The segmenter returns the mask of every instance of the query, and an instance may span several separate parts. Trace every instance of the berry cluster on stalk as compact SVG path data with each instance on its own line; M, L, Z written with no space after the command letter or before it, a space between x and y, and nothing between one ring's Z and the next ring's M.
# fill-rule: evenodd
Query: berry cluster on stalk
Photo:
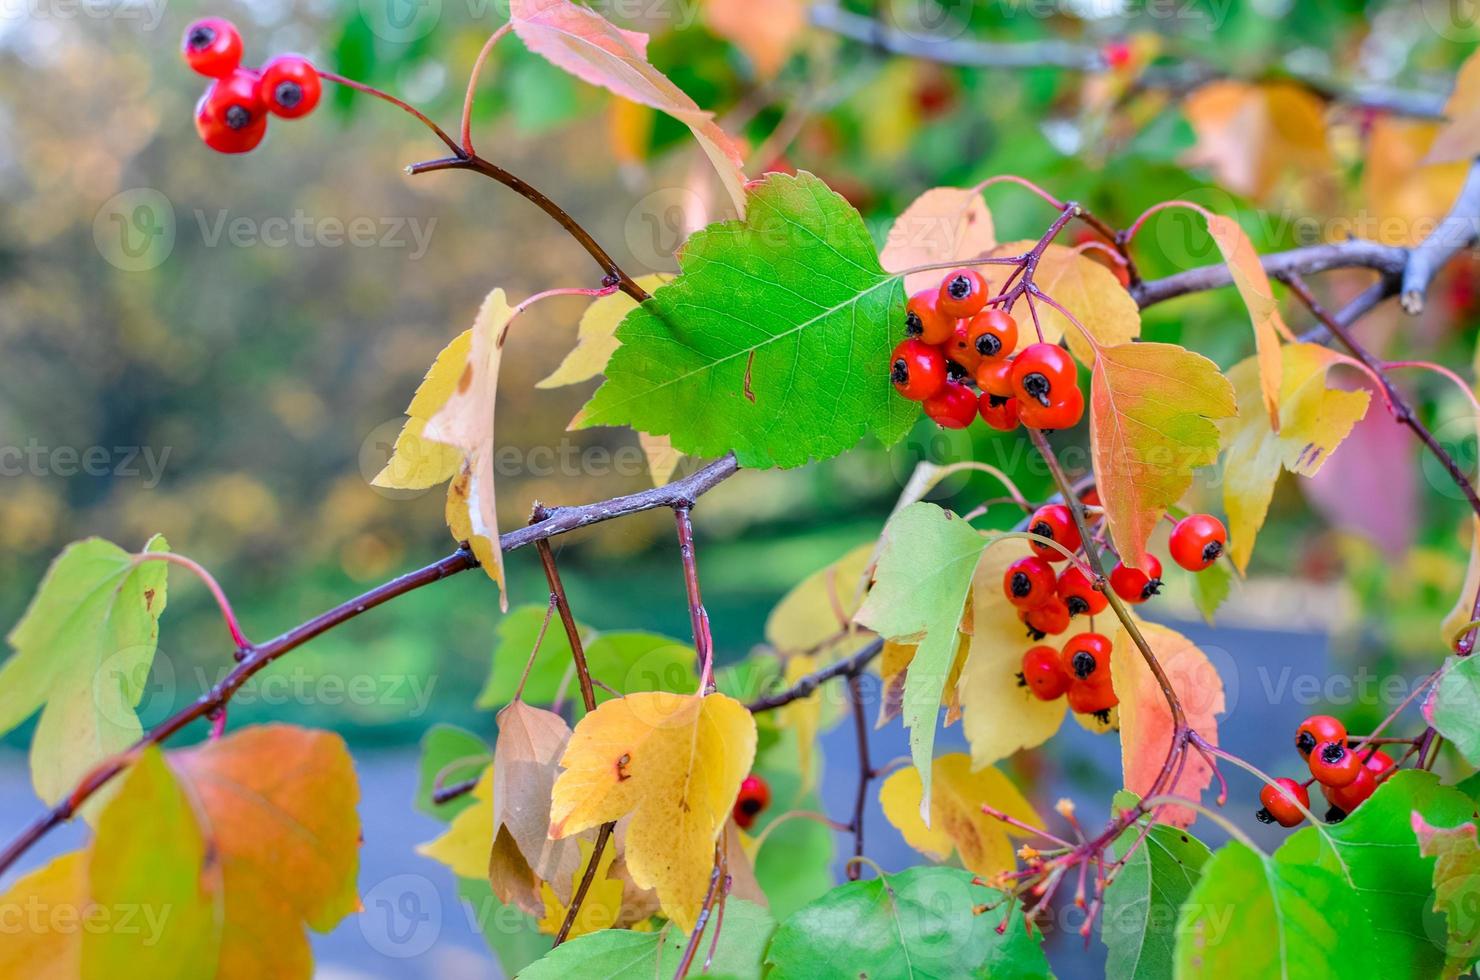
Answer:
M239 32L231 22L220 18L205 18L192 23L185 31L181 51L191 69L213 80L196 106L195 119L198 132L208 147L223 153L243 153L254 149L265 136L269 113L284 118L299 118L312 112L320 98L322 85L319 73L307 59L293 54L276 56L257 70L242 67L243 43Z
M1311 776L1304 783L1285 776L1264 787L1260 795L1261 808L1255 815L1262 822L1292 827L1301 823L1310 807L1309 785L1318 784L1330 807L1324 816L1327 822L1337 822L1345 818L1370 796L1397 769L1392 757L1367 739L1350 737L1341 721L1329 715L1317 715L1308 718L1299 726L1294 740L1296 749L1307 762Z

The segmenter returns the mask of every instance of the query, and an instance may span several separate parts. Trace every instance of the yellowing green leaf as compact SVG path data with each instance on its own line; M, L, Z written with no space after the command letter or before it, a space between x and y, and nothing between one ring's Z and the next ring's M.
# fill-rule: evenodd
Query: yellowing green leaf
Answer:
M934 760L929 825L921 817L923 789L918 770L908 766L891 774L880 787L879 798L886 818L900 830L911 847L937 861L946 861L953 851L959 853L963 868L985 877L1016 868L1015 849L1009 835L1023 836L1023 832L983 812L983 803L1032 826L1042 826L1042 819L1007 777L991 766L973 772L968 755L957 753L940 756Z
M897 512L885 526L875 584L855 619L889 640L920 639L906 674L902 714L909 733L912 759L922 774L927 796L936 730L946 685L957 650L957 640L974 571L988 540L965 520L935 505L921 502Z
M1050 245L1043 254L1033 280L1043 291L1068 310L1101 347L1111 347L1128 343L1140 337L1141 321L1139 306L1109 269L1080 251L1064 246ZM1038 317L1045 341L1054 342L1064 339L1072 353L1086 366L1094 362L1094 348L1064 315L1049 305L1039 303ZM1037 242L1021 240L998 249L1001 254L1018 254L1032 248ZM1032 334L1031 318L1019 311L1020 330Z
M1164 513L1190 486L1195 469L1216 461L1220 435L1213 421L1231 416L1236 410L1234 388L1210 360L1172 344L1142 343L1103 348L1094 362L1091 387L1091 445L1094 470L1113 542L1124 563L1138 566L1143 562L1147 540Z
M1444 114L1448 121L1435 139L1426 158L1426 163L1441 163L1457 161L1469 161L1480 154L1480 59L1473 51L1462 65L1456 79L1455 86L1444 106Z
M52 909L54 914L43 916L23 929L7 932L5 942L0 943L0 976L17 980L77 980L82 974L82 931L78 928L87 898L87 852L80 851L62 854L40 868L18 879L7 892L0 896L0 909Z
M791 590L773 609L767 619L765 630L767 642L781 653L806 652L828 652L842 657L872 639L855 628L852 621L862 601L867 585L866 573L872 562L874 544L871 542L854 548L837 560L809 576Z
M535 385L539 388L556 388L586 381L604 372L611 355L619 345L615 335L618 325L638 304L624 292L618 291L594 300L583 314L579 323L576 345L565 357L556 370ZM666 274L652 274L638 277L635 281L645 291L650 293L674 277Z
M1195 132L1197 141L1186 162L1211 168L1221 185L1261 201L1285 179L1330 174L1330 151L1326 141L1325 102L1305 88L1293 82L1254 84L1237 81L1215 81L1199 88L1184 100L1183 109Z
M1463 584L1458 592L1455 603L1440 625L1440 638L1444 649L1451 650L1462 634L1463 627L1473 621L1475 597L1480 590L1480 518L1471 519L1470 555Z
M880 253L880 262L886 270L897 273L916 266L977 258L990 252L996 244L993 218L979 191L972 189L938 187L926 191L914 200L893 222ZM912 293L940 282L941 272L910 273L904 280L906 291Z
M1291 344L1282 349L1283 366L1279 404L1280 426L1278 432L1271 430L1268 416L1261 411L1260 372L1256 357L1235 364L1228 376L1238 394L1238 416L1221 423L1227 451L1224 463L1224 503L1229 519L1229 555L1241 571L1246 567L1265 517L1280 468L1305 476L1313 476L1367 410L1370 395L1365 390L1345 391L1326 386L1327 372L1342 356L1316 344Z
M106 540L93 538L70 544L52 564L25 613L8 638L15 652L0 669L0 733L9 732L39 708L42 715L32 738L30 758L33 784L42 801L56 803L97 763L135 743L142 732L135 710L145 690L156 650L159 618L166 604L166 562L143 561ZM83 809L91 820L114 789L108 788ZM144 548L149 552L169 550L163 537L154 537Z
M652 691L608 701L578 722L561 762L565 770L554 783L550 836L557 839L630 815L626 830L624 860L635 884L656 890L663 912L686 932L694 928L713 868L715 845L756 752L755 720L741 703L719 693L700 697Z
M611 927L618 919L622 911L623 881L607 876L616 855L615 844L605 846L598 860L595 875L568 934L572 938ZM594 841L582 838L570 843L578 845L578 866L559 882L564 898L559 897L549 881L541 881L540 891L545 913L538 924L542 932L553 935L558 933L568 914L570 899L584 876L586 867L594 851Z
M1230 217L1210 214L1207 219L1208 229L1225 260L1236 288L1249 312L1254 332L1263 398L1270 424L1278 431L1282 367L1280 337L1293 338L1283 320L1268 277L1252 244L1238 223Z
M1421 856L1436 859L1433 870L1433 912L1445 914L1446 930L1444 977L1457 978L1475 964L1480 955L1480 926L1474 915L1477 883L1480 879L1480 853L1475 822L1464 823L1452 828L1436 827L1429 824L1420 812L1412 811L1411 817L1412 828L1418 840Z
M449 480L462 469L463 455L454 447L425 439L423 433L426 423L450 398L466 372L472 337L471 329L461 333L440 352L419 386L405 412L408 418L395 442L391 457L372 481L373 486L396 489L425 489Z

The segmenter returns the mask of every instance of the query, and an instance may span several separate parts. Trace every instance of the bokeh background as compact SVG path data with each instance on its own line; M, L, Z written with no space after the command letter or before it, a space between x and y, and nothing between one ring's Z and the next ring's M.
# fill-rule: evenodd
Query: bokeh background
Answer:
M250 63L289 49L402 96L453 127L472 58L503 17L498 0L267 0L203 5L183 0L8 0L0 13L0 625L15 622L51 558L70 540L97 534L134 549L156 532L216 572L254 639L265 639L382 580L451 552L438 489L417 496L372 488L417 381L494 285L515 296L598 281L591 260L528 202L473 174L404 175L403 166L439 153L428 132L390 106L331 87L316 115L273 125L264 146L244 157L220 157L199 143L190 117L203 85L177 58L183 26L209 12L241 26ZM892 217L924 189L1019 173L1123 226L1151 203L1179 196L1237 216L1261 251L1358 235L1411 244L1448 208L1463 172L1419 165L1435 125L1279 90L1229 122L1179 88L1142 90L1132 79L1054 69L967 69L885 54L821 29L802 29L773 72L722 0L616 0L595 6L625 26L652 31L651 59L753 150L752 169L811 169L855 203L881 242ZM1465 506L1378 404L1318 480L1281 483L1249 580L1238 584L1215 629L1191 626L1231 682L1226 737L1255 761L1281 765L1279 752L1239 733L1287 730L1319 703L1360 728L1396 703L1376 681L1430 670L1441 654L1435 627L1463 581ZM411 811L416 742L435 721L492 733L492 716L472 706L488 672L499 598L483 577L469 574L407 596L293 653L230 711L233 725L274 717L332 727L350 737L366 774L367 893L407 874L454 904L437 868L409 850L437 828ZM1335 0L1154 4L1127 0L997 3L846 3L845 8L914 31L1007 42L1127 43L1142 67L1198 63L1251 80L1305 77L1405 88L1441 101L1480 30L1452 4ZM696 214L724 215L685 129L568 78L508 39L496 48L478 93L475 132L482 153L538 185L580 219L629 272L666 271ZM1049 484L1018 434L947 435L924 423L898 448L870 446L800 471L742 473L695 510L704 593L723 660L762 643L765 614L789 586L874 535L916 462L979 458L1009 471L1031 498ZM556 299L518 320L505 358L498 410L498 444L515 450L498 483L503 526L522 524L534 502L579 503L650 485L632 433L565 429L593 386L535 389L572 345L583 300ZM687 633L682 580L666 512L579 531L558 542L574 608L596 627ZM174 582L144 723L198 694L231 665L226 637L206 592L180 574ZM1476 266L1466 258L1440 277L1423 317L1378 310L1359 333L1392 357L1426 357L1465 371L1475 348ZM482 975L498 970L464 922L428 951L393 956L354 923L324 942L325 976ZM1229 289L1148 309L1144 336L1194 346L1227 367L1251 351L1245 313ZM1017 763L1039 779L1039 801L1070 791L1091 808L1117 785L1115 744L1076 732ZM1148 227L1137 255L1148 278L1217 259L1198 227L1169 215ZM1448 450L1474 469L1474 422L1456 394L1418 374L1404 380ZM9 833L37 810L24 769L25 729L0 741L0 830ZM1053 214L1028 193L1002 185L987 193L1002 241L1038 235ZM840 811L852 793L851 733L829 734L823 802ZM509 557L512 600L543 602L543 582L532 552ZM934 498L963 510L999 492L988 480L949 481ZM1174 569L1169 597L1152 614L1180 623L1196 616ZM912 861L875 812L876 843L886 868ZM1366 276L1323 278L1329 299L1355 294ZM1058 942L1055 963L1069 976L1093 962ZM761 23L809 5L765 2L752 13ZM1218 510L1218 473L1198 480L1202 505ZM876 757L903 752L898 729L880 735ZM372 678L361 697L323 679ZM983 523L1015 521L1012 507L997 507Z

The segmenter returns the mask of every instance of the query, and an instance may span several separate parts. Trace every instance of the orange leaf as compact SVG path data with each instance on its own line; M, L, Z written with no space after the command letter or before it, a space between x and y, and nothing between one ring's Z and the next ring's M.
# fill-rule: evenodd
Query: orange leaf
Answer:
M1249 312L1254 331L1264 404L1269 415L1272 429L1277 432L1279 427L1279 401L1282 373L1281 336L1293 341L1294 337L1283 320L1268 277L1251 242L1236 221L1223 215L1209 214L1207 218L1208 229L1223 256L1238 291Z
M807 24L806 5L800 0L706 0L704 8L706 22L714 33L729 40L744 51L754 64L757 74L765 78L772 78L788 60Z
M1353 229L1355 233L1389 245L1409 247L1417 244L1434 229L1439 219L1447 213L1459 193L1469 168L1469 159L1435 164L1424 155L1435 144L1441 127L1434 122L1400 119L1382 115L1374 119L1369 133L1361 185L1366 211L1377 219Z
M1480 153L1480 56L1473 52L1466 60L1459 71L1454 89L1446 103L1444 113L1448 121L1436 138L1425 159L1426 163L1468 162Z
M975 258L992 250L996 243L993 218L979 192L973 189L939 187L926 191L914 200L893 222L880 253L880 262L886 271L897 272L915 266ZM913 293L941 280L941 272L918 272L905 277L906 292Z
M1252 84L1235 81L1216 81L1200 88L1185 99L1183 109L1196 134L1197 143L1184 162L1211 168L1223 186L1261 200L1292 170L1296 176L1322 177L1330 172L1330 154L1326 139L1325 103L1302 86L1291 83Z

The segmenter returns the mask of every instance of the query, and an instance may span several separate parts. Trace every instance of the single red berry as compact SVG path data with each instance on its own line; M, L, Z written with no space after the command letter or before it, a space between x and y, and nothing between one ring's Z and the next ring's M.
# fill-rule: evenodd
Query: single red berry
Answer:
M1069 389L1077 390L1077 370L1068 352L1055 344L1041 342L1030 345L1015 357L1011 376L1014 396L1019 398L1025 408L1032 402L1046 408L1061 403L1067 398Z
M1077 565L1071 564L1058 576L1057 595L1064 600L1071 616L1083 614L1097 615L1105 609L1108 603L1107 597L1095 587L1089 576Z
M203 141L214 150L225 153L240 153L249 151L259 144L266 132L267 115L258 95L258 76L254 72L238 69L210 86L198 104L196 112L196 127Z
M309 114L319 102L322 84L318 72L307 59L297 55L282 55L272 59L262 68L260 86L261 99L269 111L286 118L298 118Z
M1039 645L1031 648L1022 655L1020 683L1028 687L1036 698L1046 701L1052 701L1063 695L1069 686L1070 680L1058 651L1047 645Z
M925 400L923 407L926 415L943 428L961 429L967 426L977 417L977 399L975 393L963 384L946 382L939 391Z
M1010 431L1019 425L1018 402L1014 398L997 396L983 391L978 398L979 413L988 426L999 431Z
M1288 778L1279 778L1274 785L1266 784L1261 791L1260 798L1263 809L1256 813L1256 817L1263 823L1277 822L1284 827L1293 827L1304 821L1304 814L1296 805L1297 800L1301 807L1309 811L1310 803L1308 790L1298 781Z
M1012 353L1018 341L1018 327L1014 318L1006 312L990 307L978 313L967 322L966 329L970 342L980 356L984 358L1006 359Z
M906 398L916 401L923 401L935 394L946 384L946 359L939 348L913 339L907 339L896 346L891 356L890 378L896 390Z
M1069 507L1062 504L1049 504L1039 508L1029 519L1028 530L1032 533L1056 542L1070 553L1077 552L1083 542ZM1030 546L1034 553L1051 562L1067 561L1069 557L1057 548L1037 541L1030 541Z
M1122 600L1132 603L1141 603L1158 594L1162 586L1161 576L1162 570L1160 561L1153 555L1147 553L1145 557L1146 570L1118 563L1109 576L1111 588Z
M1084 402L1082 393L1076 388L1070 388L1062 399L1047 406L1043 406L1033 402L1024 402L1020 413L1024 424L1034 428L1046 430L1057 430L1070 428L1077 424L1083 416Z
M1176 524L1170 536L1169 549L1173 560L1182 567L1190 571L1197 572L1211 566L1222 553L1226 544L1227 534L1225 527L1217 518L1206 514L1195 514L1184 518Z
M1056 596L1051 596L1047 601L1034 608L1019 610L1019 619L1027 627L1027 635L1034 640L1041 640L1050 635L1059 635L1068 630L1070 623L1070 617L1065 603Z
M1311 774L1325 787L1338 788L1350 785L1365 769L1356 753L1348 749L1344 741L1320 742L1312 751L1308 758Z
M956 325L955 320L940 311L937 304L939 292L938 288L928 288L912 295L906 306L906 335L931 344L944 344L950 339Z
M1111 640L1102 634L1087 631L1071 637L1063 646L1061 657L1063 663L1075 679L1082 681L1096 681L1109 683L1112 646Z
M1099 717L1101 721L1108 721L1108 711L1120 702L1109 681L1083 681L1075 679L1071 681L1067 694L1068 703L1071 709L1077 713L1094 715Z
M943 280L939 289L938 309L945 315L956 318L972 317L983 309L987 300L989 287L982 275L973 269L962 268L948 274Z
M1343 786L1332 786L1323 784L1323 793L1332 805L1349 814L1360 804L1370 797L1379 784L1375 773L1365 767L1361 767L1351 782Z
M767 783L761 776L752 773L743 780L732 810L732 815L735 822L741 829L749 829L753 824L757 816L770 804L770 791Z
M954 329L950 340L946 343L945 348L948 357L964 367L968 373L973 373L983 360L982 356L972 344L965 323L959 320Z
M1132 57L1132 49L1128 42L1122 39L1108 41L1103 47L1101 54L1107 66L1113 70L1120 70L1125 68L1130 64Z
M1301 756L1308 756L1317 744L1324 742L1346 743L1348 735L1347 730L1339 720L1329 715L1308 716L1299 726L1295 738L1295 745Z
M182 52L188 65L195 71L208 77L223 78L229 75L240 66L243 50L242 40L235 26L229 21L219 18L204 18L190 24L183 35Z
M1092 488L1084 492L1080 499L1083 504L1088 507L1101 507L1101 499L1097 488Z
M1380 783L1392 774L1387 771L1392 768L1394 761L1390 755L1380 749L1371 749L1359 748L1354 750L1363 763L1364 767L1371 771Z
M1025 556L1010 564L1003 575L1004 592L1010 602L1022 609L1031 609L1043 604L1055 596L1056 577L1049 563L1035 556Z
M983 359L974 372L975 379L982 391L998 397L1009 398L1014 396L1011 382L1012 360L1000 359Z

